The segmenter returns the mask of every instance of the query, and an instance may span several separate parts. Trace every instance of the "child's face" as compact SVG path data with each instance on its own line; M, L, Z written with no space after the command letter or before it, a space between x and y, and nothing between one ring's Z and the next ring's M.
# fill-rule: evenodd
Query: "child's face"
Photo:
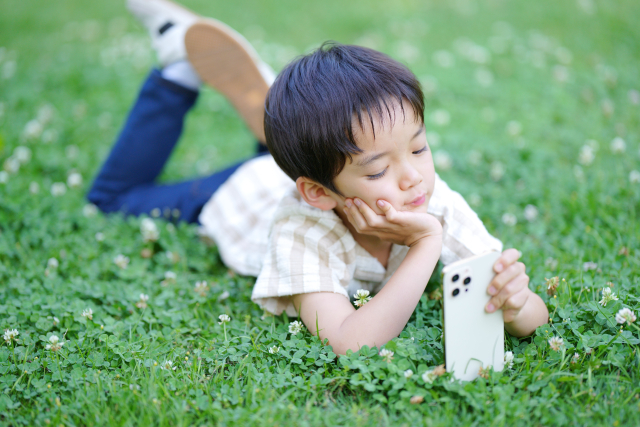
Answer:
M433 192L435 176L432 154L427 143L424 126L416 117L409 103L404 103L404 114L399 104L395 102L394 107L395 120L392 127L387 116L383 120L375 119L375 139L370 122L365 121L363 130L356 122L354 129L357 145L364 152L353 156L352 161L347 160L345 166L334 180L335 186L345 197L332 194L338 204L336 211L341 215L345 198L358 198L362 200L378 214L382 214L376 203L380 199L387 201L398 211L426 212L430 198Z

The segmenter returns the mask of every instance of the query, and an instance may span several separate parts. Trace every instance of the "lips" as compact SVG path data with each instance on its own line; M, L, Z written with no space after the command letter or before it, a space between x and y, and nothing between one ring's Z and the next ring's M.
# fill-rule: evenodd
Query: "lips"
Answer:
M426 197L427 196L423 193L407 204L410 205L414 206L418 206L422 205L425 201Z

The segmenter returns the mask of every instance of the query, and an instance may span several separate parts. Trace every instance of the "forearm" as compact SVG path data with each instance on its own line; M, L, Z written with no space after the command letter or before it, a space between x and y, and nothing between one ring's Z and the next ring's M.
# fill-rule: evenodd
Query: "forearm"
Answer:
M531 334L540 326L547 323L549 318L549 312L543 300L538 295L531 291L531 294L524 306L513 321L505 324L505 330L512 335L518 337L526 336Z
M381 291L365 305L348 316L340 325L333 342L329 342L338 353L344 354L347 349L356 350L363 345L374 346L380 346L398 335L405 326L416 307L440 256L442 241L441 235L437 235L423 239L410 248L401 265Z

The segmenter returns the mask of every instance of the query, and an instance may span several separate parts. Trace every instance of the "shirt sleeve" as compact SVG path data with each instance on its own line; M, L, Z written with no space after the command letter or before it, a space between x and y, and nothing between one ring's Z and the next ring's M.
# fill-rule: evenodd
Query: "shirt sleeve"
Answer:
M502 251L503 243L488 232L476 213L471 209L465 200L459 193L454 191L436 174L434 190L429 207L428 212L438 218L443 226L443 245L440 260L446 265L461 259L491 251Z
M291 299L291 295L314 292L331 292L340 294L348 298L347 290L355 269L355 241L346 237L351 235L342 222L331 218L297 215L276 220L271 228L268 249L251 296L252 300L269 312L278 315L285 311L291 316L298 316Z

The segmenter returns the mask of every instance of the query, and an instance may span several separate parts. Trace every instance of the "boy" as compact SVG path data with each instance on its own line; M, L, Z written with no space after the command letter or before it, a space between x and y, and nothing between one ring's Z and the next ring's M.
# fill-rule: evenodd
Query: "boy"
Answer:
M148 27L164 68L149 77L120 137L87 197L105 211L119 210L135 214L174 211L183 220L201 223L205 232L215 241L225 264L242 274L258 276L251 298L269 312L299 315L310 332L328 340L339 355L363 345L380 346L400 333L418 303L439 258L446 263L490 250L502 250L502 244L490 235L464 200L436 176L423 122L424 101L418 81L407 68L383 54L363 47L330 44L290 63L271 85L267 70L248 43L230 28L214 20L203 20L191 12L165 0L129 0L129 8ZM179 137L183 116L194 103L201 78L228 97L260 141L265 141L271 152L203 179L161 187L153 183ZM494 266L497 275L487 290L492 297L486 308L489 313L502 308L506 331L518 336L528 335L547 320L549 314L542 300L528 289L528 277L517 250L506 250ZM356 312L348 297L360 288L378 293Z

